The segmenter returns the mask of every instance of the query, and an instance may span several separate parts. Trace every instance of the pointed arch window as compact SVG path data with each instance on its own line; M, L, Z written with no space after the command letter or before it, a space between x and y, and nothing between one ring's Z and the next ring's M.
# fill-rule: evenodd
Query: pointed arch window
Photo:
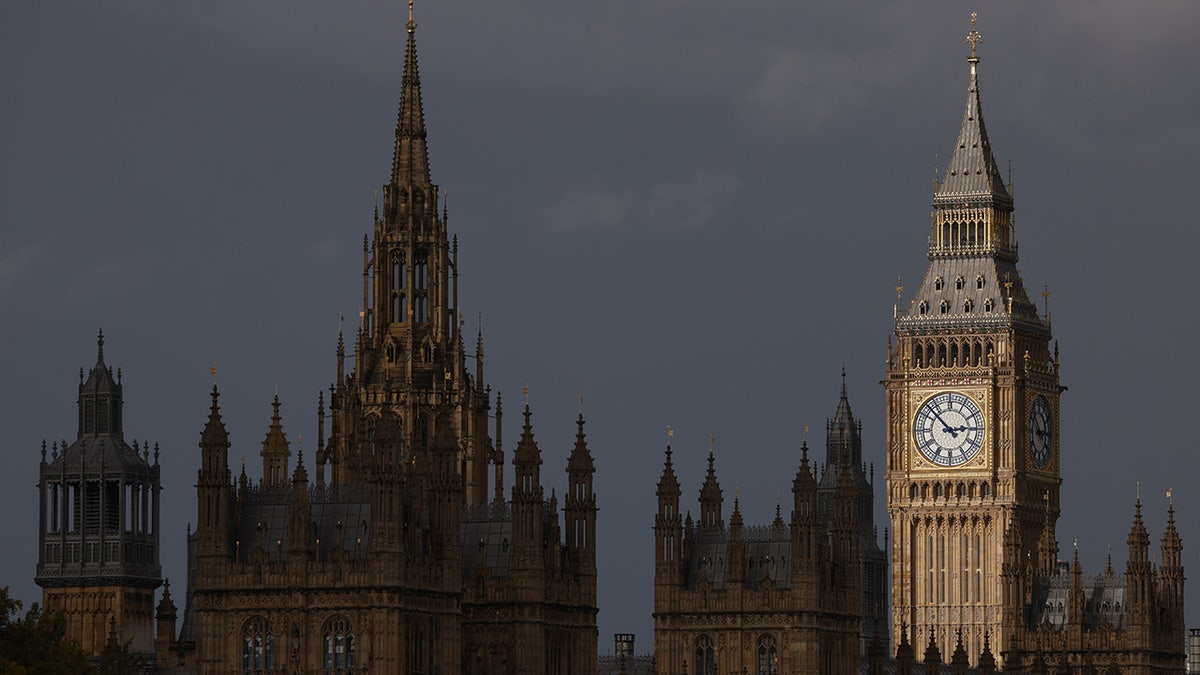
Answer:
M919 303L918 308L919 314L924 315L928 314L929 310L929 305L927 301L923 300Z
M269 672L275 670L275 638L266 621L261 617L252 617L245 625L243 631L243 673L256 673Z
M694 653L693 667L692 672L696 675L716 675L716 669L715 652L712 639L709 635L702 635L696 639Z
M774 636L770 635L764 635L759 637L757 648L757 671L758 675L779 675L779 664L778 651Z
M994 305L993 300L989 298L985 301L984 306L984 312L989 313L993 311Z
M348 675L355 672L355 643L353 631L350 623L343 617L335 614L326 624L323 633L322 651L323 655L323 671L325 675Z
M956 278L955 282L955 286L956 290L962 290L965 285L965 280L961 275Z
M972 313L974 306L972 300L968 299L964 301L963 309L964 313Z
M950 305L948 301L944 300L940 304L939 310L941 314L945 314L949 312Z
M983 289L985 286L985 278L981 273L976 280L976 289Z
M934 288L937 292L943 290L944 286L944 282L943 277L939 276L934 279Z

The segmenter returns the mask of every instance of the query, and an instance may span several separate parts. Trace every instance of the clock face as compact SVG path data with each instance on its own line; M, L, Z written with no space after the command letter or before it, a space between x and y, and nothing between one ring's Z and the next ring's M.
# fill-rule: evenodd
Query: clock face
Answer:
M961 465L976 455L983 445L985 426L982 410L969 396L955 392L944 392L932 396L918 410L914 423L914 437L918 447L926 459L940 466L952 467Z
M1045 397L1037 395L1031 407L1029 422L1029 444L1031 457L1036 468L1043 469L1048 465L1051 454L1052 442L1052 425L1049 405Z

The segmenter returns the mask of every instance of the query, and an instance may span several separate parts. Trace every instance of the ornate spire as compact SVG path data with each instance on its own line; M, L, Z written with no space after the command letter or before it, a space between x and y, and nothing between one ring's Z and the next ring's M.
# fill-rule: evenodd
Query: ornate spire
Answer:
M219 400L219 390L214 382L211 393L212 402L210 408L210 414L201 436L201 447L227 449L229 445L228 434L221 418Z
M680 493L680 486L675 473L672 460L672 450L669 443L666 448L664 466L657 488L656 494L660 497L678 497Z
M700 491L701 524L707 526L723 526L720 513L723 499L721 490L715 472L715 458L711 441L710 443L706 479Z
M977 53L977 46L983 39L975 28L976 18L972 13L972 28L966 40L971 46L971 53L967 60L969 64L969 80L967 100L956 144L942 180L935 191L935 204L984 201L999 202L1011 206L1012 199L1004 183L994 158L984 123L979 91L977 67L980 60Z
M413 18L411 1L409 7L409 17L406 27L408 35L402 82L402 87L396 129L396 137L391 182L392 186L404 186L413 185L421 187L429 186L431 182L426 141L426 133L415 37L416 24Z
M287 480L286 472L288 459L290 455L290 446L282 427L280 413L280 402L277 392L272 401L273 414L267 433L262 443L261 455L263 462L263 468L262 481L264 485L284 485Z

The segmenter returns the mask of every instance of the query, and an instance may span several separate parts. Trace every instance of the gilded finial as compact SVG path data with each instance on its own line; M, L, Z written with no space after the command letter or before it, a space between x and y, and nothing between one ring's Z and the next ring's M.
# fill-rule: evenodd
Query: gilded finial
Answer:
M527 380L522 387L522 392L524 396L525 400L526 408L529 404L529 384Z
M713 453L713 449L715 445L715 435L710 432L709 445L709 451L710 457Z
M1048 284L1044 284L1044 289L1041 294L1044 300L1044 304L1045 314L1048 319L1050 315L1049 306L1049 298L1051 294L1048 289Z
M274 395L278 398L279 386L279 373L277 370L275 374L274 389Z
M579 410L579 414L582 415L583 411L584 395L582 389L578 393Z
M974 62L978 62L977 49L978 44L983 43L983 38L976 29L977 19L977 13L971 12L971 29L965 41L971 45L971 54L968 61Z
M805 444L807 440L807 435L809 431L809 427L807 423L803 423L803 440Z
M415 31L416 23L415 25L413 9L414 5L413 0L409 0L408 5L408 12L409 10L408 20L406 26L407 32L411 34Z
M209 370L209 374L213 377L213 384L215 388L217 381L217 377L216 379L217 371L217 361L213 360L212 364Z
M1173 499L1172 501L1173 490L1169 487L1166 492L1166 496L1168 500L1169 504L1169 506L1173 506Z
M900 275L898 275L895 289L896 293L896 301L898 305L901 301L902 295L904 288L903 288Z
M666 430L667 437L668 441L668 445L671 443L670 439L674 437L674 430L671 425L667 425Z

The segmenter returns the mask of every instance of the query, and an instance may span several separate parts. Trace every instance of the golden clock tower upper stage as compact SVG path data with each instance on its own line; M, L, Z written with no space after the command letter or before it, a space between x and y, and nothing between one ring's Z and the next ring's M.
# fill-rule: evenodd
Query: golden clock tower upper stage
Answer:
M1020 599L1005 597L1001 583L1006 555L1052 569L1057 553L1052 531L1059 512L1059 472L1057 428L1059 394L1057 349L1050 353L1050 324L1027 294L1016 266L1018 257L1012 216L1013 200L997 166L985 126L979 91L977 46L981 40L972 20L966 105L950 162L934 191L927 271L906 309L896 308L896 344L889 347L887 380L887 501L894 534L892 552L894 638L898 643L902 627L921 639L932 632L943 654L953 650L960 629L967 654L980 654L986 634L992 645L1005 645L1004 623L1021 615Z

